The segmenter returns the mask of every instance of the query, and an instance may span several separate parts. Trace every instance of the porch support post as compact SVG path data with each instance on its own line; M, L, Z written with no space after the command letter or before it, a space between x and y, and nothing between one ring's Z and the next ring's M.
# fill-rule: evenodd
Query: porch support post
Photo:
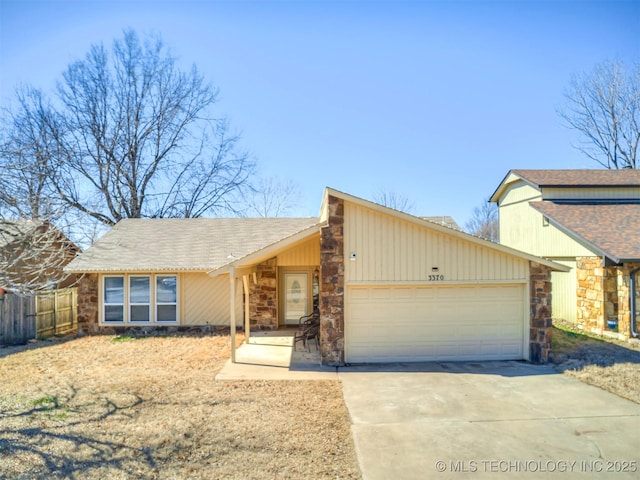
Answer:
M236 364L236 330L235 307L235 298L236 294L235 283L235 267L231 266L229 269L230 293L230 326L231 348L231 362Z
M243 275L242 280L243 278L243 284L245 303L245 310L244 314L245 322L245 332L246 342L249 343L250 337L250 303L249 280L249 275Z

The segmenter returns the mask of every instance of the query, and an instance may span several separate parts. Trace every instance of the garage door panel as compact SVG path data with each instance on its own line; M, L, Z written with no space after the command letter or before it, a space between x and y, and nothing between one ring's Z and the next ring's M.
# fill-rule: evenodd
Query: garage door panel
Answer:
M361 286L349 288L345 324L346 355L349 362L459 360L523 359L524 323L524 285L464 286L443 286L389 287Z

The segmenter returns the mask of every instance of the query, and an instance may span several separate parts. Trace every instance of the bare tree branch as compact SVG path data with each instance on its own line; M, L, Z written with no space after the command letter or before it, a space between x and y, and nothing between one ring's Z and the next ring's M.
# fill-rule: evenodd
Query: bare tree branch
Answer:
M465 231L471 234L490 241L497 242L499 241L499 226L498 209L496 204L490 203L486 198L481 206L474 208L472 217L465 225Z
M609 169L638 168L638 147L640 143L640 63L636 63L632 70L627 71L621 62L605 62L596 66L590 74L577 75L573 76L565 93L566 105L557 111L568 127L576 130L582 134L583 140L576 147L590 159Z
M29 293L62 285L67 286L73 283L75 276L71 276L63 272L63 267L74 258L79 249L58 230L47 221L23 220L0 220L0 287L19 293Z
M245 196L245 201L247 208L245 213L250 216L267 217L280 217L285 215L300 202L301 194L299 186L290 180L281 180L275 177L270 177L265 179L260 179L249 194Z
M374 201L377 203L390 208L407 213L412 213L415 208L415 204L408 199L404 194L396 192L383 190L379 190L374 196Z
M200 216L233 209L232 198L243 191L253 170L253 164L238 147L239 136L230 134L227 120L212 118L211 111L217 100L217 90L207 83L195 67L187 71L180 70L176 60L157 37L141 40L129 29L109 50L102 45L93 45L84 58L69 65L57 87L55 109L38 97L39 102L23 103L23 115L14 114L14 120L25 124L42 137L39 144L47 172L45 184L57 201L102 223L112 225L122 219L158 216ZM15 145L33 140L17 130ZM14 163L20 157L14 148Z

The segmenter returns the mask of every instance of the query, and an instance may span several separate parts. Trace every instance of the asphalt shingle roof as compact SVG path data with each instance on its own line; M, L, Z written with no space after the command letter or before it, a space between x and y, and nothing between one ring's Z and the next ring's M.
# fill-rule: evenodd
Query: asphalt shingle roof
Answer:
M74 272L121 272L144 271L210 271L257 251L317 224L318 218L215 218L211 219L129 219L121 221L86 251L67 266L66 270Z
M38 227L43 223L32 220L18 220L0 219L0 248L10 244L16 240L16 239L23 238L35 232Z
M537 170L515 169L510 172L519 176L526 181L539 187L560 187L564 186L571 187L619 187L640 186L640 170L628 169L611 170L605 169L553 170Z
M550 219L554 223L564 228L597 249L604 255L618 263L625 261L640 261L640 204L559 204L551 202L530 202L531 206Z

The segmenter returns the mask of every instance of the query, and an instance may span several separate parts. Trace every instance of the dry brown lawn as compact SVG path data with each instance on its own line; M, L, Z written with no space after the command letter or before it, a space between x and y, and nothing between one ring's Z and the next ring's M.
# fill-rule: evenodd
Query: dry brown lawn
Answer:
M623 397L640 404L640 347L626 342L615 341L610 339L605 340L596 337L583 334L573 329L568 325L558 324L553 333L552 357L557 369L565 374Z
M108 479L246 479L361 478L350 431L350 421L338 381L214 381L214 377L229 356L229 336L122 338L108 335L64 340L40 341L22 348L0 348L0 479L49 478Z

